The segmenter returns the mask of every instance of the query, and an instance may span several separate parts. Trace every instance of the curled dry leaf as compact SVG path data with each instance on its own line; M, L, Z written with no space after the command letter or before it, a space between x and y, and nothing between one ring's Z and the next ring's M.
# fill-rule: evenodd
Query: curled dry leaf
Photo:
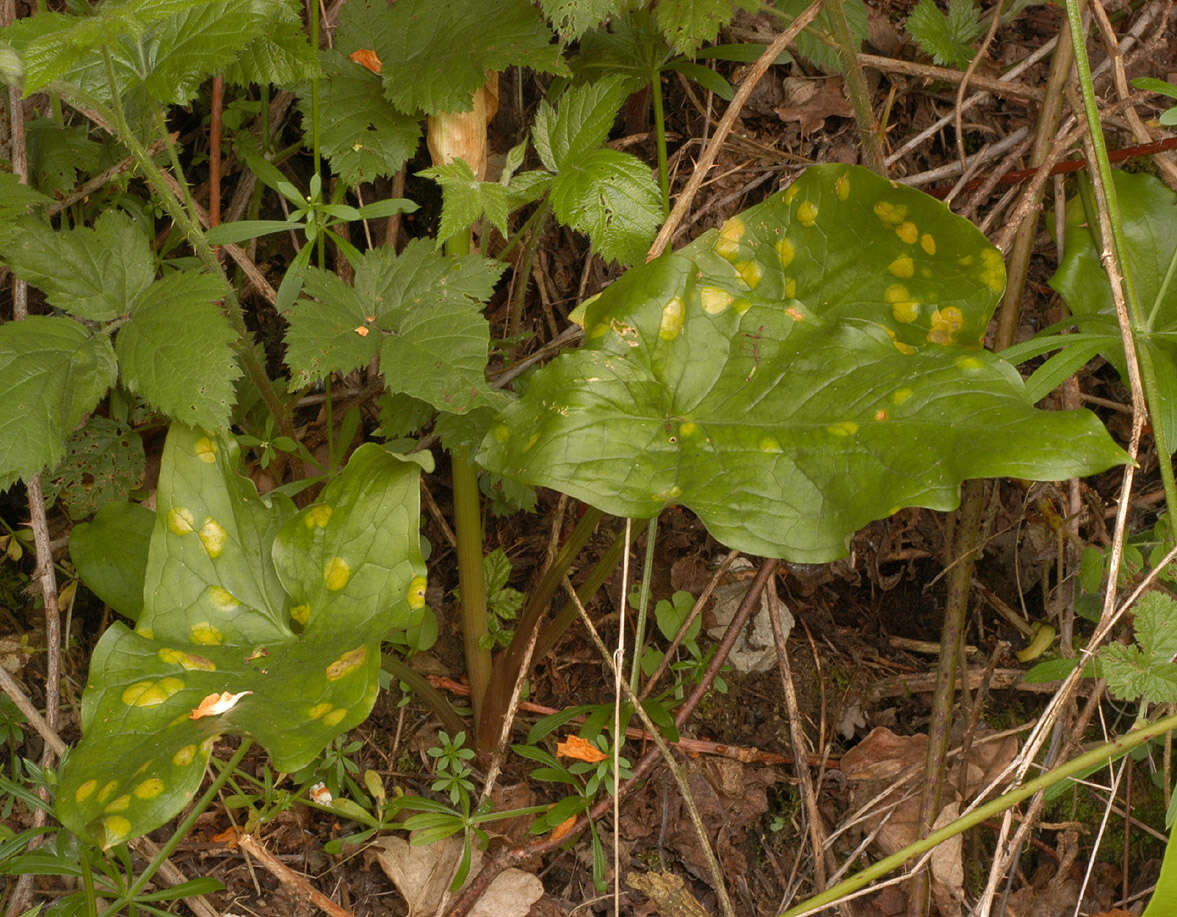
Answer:
M373 73L378 74L382 73L382 61L372 49L358 49L350 54L349 58L352 62L357 63L364 67Z
M606 759L607 755L598 749L588 741L576 735L569 735L565 741L557 743L557 755L593 763L597 763Z
M208 694L189 715L189 718L194 720L222 714L233 708L241 698L254 692L248 690L234 694L227 692Z

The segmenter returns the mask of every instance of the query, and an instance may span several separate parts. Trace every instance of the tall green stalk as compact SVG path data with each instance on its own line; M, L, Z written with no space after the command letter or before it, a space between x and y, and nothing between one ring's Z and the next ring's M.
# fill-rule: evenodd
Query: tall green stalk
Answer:
M1066 7L1083 105L1095 158L1095 168L1104 193L1114 255L1123 279L1123 293L1130 320L1133 340L1140 331L1146 333L1152 330L1141 305L1128 254L1118 197L1099 114L1087 50L1079 0L1066 0ZM1171 518L1177 519L1177 486L1167 445L1172 431L1166 430L1163 412L1156 409L1162 400L1155 365L1150 347L1136 347L1141 383L1153 425L1158 452L1161 456L1159 463L1168 512Z

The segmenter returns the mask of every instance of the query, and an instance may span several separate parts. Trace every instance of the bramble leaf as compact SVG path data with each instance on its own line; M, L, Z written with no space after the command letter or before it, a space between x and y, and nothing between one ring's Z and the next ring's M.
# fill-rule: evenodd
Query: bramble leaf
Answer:
M224 69L226 82L246 87L254 83L263 85L269 83L285 88L310 79L319 73L318 63L301 20L301 8L292 0L254 0L254 6L264 20L259 35L246 45L234 61Z
M714 40L720 28L732 19L737 8L754 13L759 7L759 0L660 0L655 11L658 26L675 52L679 54L688 54L694 51L700 44Z
M116 379L115 357L107 335L93 335L77 321L62 317L36 316L0 325L0 388L5 394L0 400L0 491L19 478L26 481L46 468L56 466L64 454L64 439L88 412L92 411Z
M931 56L936 64L964 69L968 66L976 52L973 45L984 32L975 0L948 0L948 12L946 16L936 5L935 0L920 0L906 21L906 28L923 51Z
M127 313L138 296L151 285L155 275L155 262L143 229L125 212L109 208L99 215L93 229L84 227L68 230L55 230L42 221L27 217L7 232L0 233L0 255L16 275L42 290L52 306L86 319L106 322Z
M658 189L649 167L632 155L605 148L598 148L582 155L572 157L555 177L551 189L551 199L554 213L561 222L588 235L598 253L607 260L617 260L624 264L633 264L642 260L662 221L662 213Z
M15 174L8 172L0 172L0 240L16 229L11 222L24 215L35 205L51 203L50 198L21 182Z
M26 123L30 176L30 180L36 187L52 193L72 190L78 182L78 173L89 173L99 170L102 159L103 146L89 138L89 132L84 125L60 125L51 117L38 117Z
M425 569L419 552L418 466L369 443L360 447L315 503L296 513L289 500L273 494L264 502L249 480L237 474L237 443L175 424L165 447L145 576L144 607L134 632L119 622L107 630L93 653L82 708L83 737L62 770L57 814L72 832L108 847L150 830L174 815L197 791L214 742L221 734L253 735L270 753L277 769L289 772L306 765L331 739L366 719L377 693L381 637L391 628L413 626L424 614Z
M604 76L619 76L625 79L628 91L633 92L655 79L670 55L670 50L663 35L658 31L652 14L644 10L636 10L626 15L613 17L606 28L595 29L582 37L578 54L571 62L571 66L578 79L594 81Z
M634 6L634 0L540 0L540 5L546 17L565 41L577 40L587 31L602 23L607 17L618 15Z
M430 403L438 410L462 414L494 397L484 381L490 330L481 310L505 265L476 255L452 258L435 252L429 240L413 240L399 256L385 247L365 252L356 268L354 289L325 272L309 268L303 298L290 310L286 362L301 380L320 378L330 372L345 372L364 364L378 352L388 391L405 393Z
M192 270L173 273L155 282L136 302L129 322L119 332L115 347L120 363L120 371L128 388L174 419L216 430L227 426L235 399L233 382L242 374L231 345L238 337L216 302L226 294L222 279Z
M806 562L826 562L844 554L854 531L905 506L953 509L962 479L993 476L1057 479L1097 472L1126 459L1091 413L1034 410L1016 370L978 346L1006 278L1000 255L974 227L931 198L853 166L812 167L789 188L680 250L629 272L584 309L585 344L534 373L522 398L508 407L482 444L479 461L493 471L536 485L553 487L619 516L649 517L673 502L694 510L716 539L742 551Z

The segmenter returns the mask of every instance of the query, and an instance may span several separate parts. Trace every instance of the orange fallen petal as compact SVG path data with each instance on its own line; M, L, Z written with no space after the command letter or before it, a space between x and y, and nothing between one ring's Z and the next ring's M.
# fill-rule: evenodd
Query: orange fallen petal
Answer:
M365 326L359 326L354 329L354 332L361 337L365 337L369 334L369 329Z
M358 49L349 55L350 60L361 65L373 73L378 74L382 73L382 62L373 50L369 49Z
M567 835L574 825L576 821L577 816L571 816L554 828L551 833L551 842L557 842Z
M215 843L222 843L231 848L236 848L238 844L239 831L237 827L230 825L228 828L212 836L210 840Z
M225 692L207 695L190 714L190 719L194 720L210 716L219 715L233 708L242 697L253 692L248 690L235 694Z
M569 735L565 741L557 743L557 755L593 763L605 760L608 756L586 740L576 735Z

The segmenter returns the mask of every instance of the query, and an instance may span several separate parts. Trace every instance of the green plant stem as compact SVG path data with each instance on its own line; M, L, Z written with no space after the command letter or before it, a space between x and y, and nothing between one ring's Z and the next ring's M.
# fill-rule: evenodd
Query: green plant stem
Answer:
M243 738L238 748L206 791L197 801L183 820L130 888L103 913L115 916L122 907L130 905L188 833L213 800L253 744L250 738Z
M533 228L527 240L520 262L520 266L510 304L507 337L514 337L520 330L522 319L522 311L532 267L543 233L544 226L551 209L550 197L546 196L544 200L517 234L497 256L499 260L504 259L518 239L529 227Z
M1101 765L1154 738L1177 729L1177 715L1171 715L1082 754L1062 765L968 812L950 823L819 894L782 913L779 917L796 917L815 912L900 867L911 858L924 854L943 842L1000 814L1012 806L1065 779Z
M191 218L169 187L164 175L130 128L121 103L109 48L103 47L109 85L114 102L107 114L112 114L118 140L128 149L156 194L156 198L183 233L199 259L208 270L225 281L224 313L238 336L238 352L250 379L275 418L282 433L292 439L297 438L289 408L280 398L253 347L251 337L245 325L240 301L200 227L199 221Z
M570 536L536 586L530 593L521 614L510 644L499 656L494 666L494 678L482 712L479 717L476 736L479 754L489 754L502 732L502 718L506 715L512 690L522 666L534 631L539 628L545 611L563 576L604 515L602 511L588 506ZM542 634L535 647L533 658L541 658Z
M651 84L656 142L659 183L663 217L669 214L669 183L663 96L661 84L661 71L655 71L652 77Z
M382 659L382 667L394 678L407 684L418 699L426 703L442 723L443 728L452 736L466 729L466 724L443 695L422 675L404 661L392 654L383 654Z
M635 695L638 690L641 671L640 661L643 653L650 597L652 573L657 532L658 517L655 515L648 520L646 535L646 549L644 557L638 604L638 612L635 630L635 637L630 678L630 689ZM628 601L628 597L623 597L623 601Z
M1134 341L1137 332L1150 330L1146 322L1129 259L1118 197L1101 123L1085 41L1080 0L1066 0L1066 8L1081 95L1096 166L1094 178L1098 178L1106 203L1106 213L1115 259L1122 277L1124 300L1131 323L1131 341L1126 341L1126 346ZM1161 396L1152 352L1146 340L1144 347L1135 347L1140 373L1140 381L1149 409L1158 450L1163 456L1159 463L1168 512L1171 518L1177 518L1177 481L1174 476L1168 445L1171 441L1171 431L1166 428L1163 411L1159 410ZM1131 355L1126 352L1126 359L1131 360Z
M862 70L857 58L857 53L845 14L843 0L826 0L824 7L837 44L847 91L853 106L863 149L864 164L880 175L886 177L887 170L881 137Z

